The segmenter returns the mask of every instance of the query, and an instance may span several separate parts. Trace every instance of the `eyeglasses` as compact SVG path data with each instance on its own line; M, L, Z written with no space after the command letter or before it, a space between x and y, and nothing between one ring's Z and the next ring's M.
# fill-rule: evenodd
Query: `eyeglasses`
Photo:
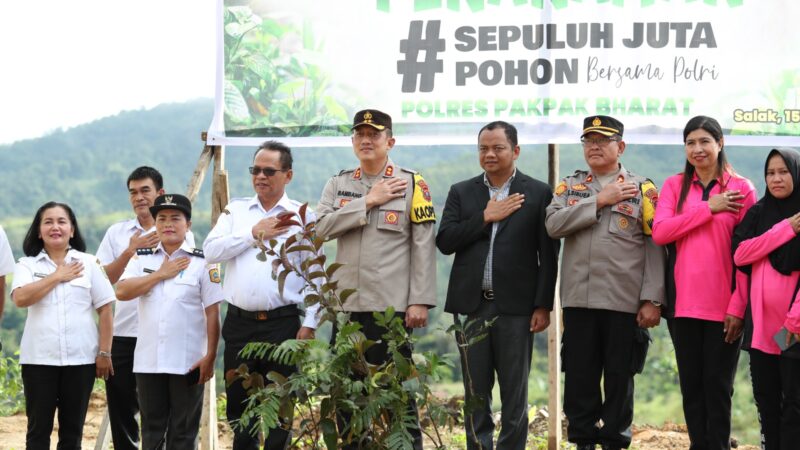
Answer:
M611 142L615 142L620 139L607 137L597 138L588 138L582 137L581 142L584 147L595 145L602 147L609 145Z
M264 168L252 166L248 169L250 174L257 177L260 173L265 175L266 177L270 177L274 176L277 172L286 172L288 169L277 169L266 167L268 168Z

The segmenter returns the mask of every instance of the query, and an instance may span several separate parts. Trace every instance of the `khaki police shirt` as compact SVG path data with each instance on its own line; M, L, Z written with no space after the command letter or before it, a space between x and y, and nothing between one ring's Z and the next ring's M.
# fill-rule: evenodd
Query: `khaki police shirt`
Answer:
M435 216L428 186L420 175L413 171L401 168L389 159L380 178L402 178L408 181L405 196L367 210L365 197L370 187L360 168L342 171L327 182L317 208L316 233L328 240L337 239L336 261L345 264L333 275L340 289L358 289L345 301L344 310L353 312L384 311L390 306L401 313L410 305L425 305L432 307L436 305Z
M654 243L650 234L658 195L655 184L648 179L630 172L620 165L619 175L612 183L632 182L639 186L637 197L597 210L597 194L603 189L591 173L579 170L564 179L556 188L552 202L547 208L546 227L552 238L565 238L560 282L560 296L563 307L602 309L633 313L637 312L641 301L653 301L664 302L664 275L665 259L663 249Z

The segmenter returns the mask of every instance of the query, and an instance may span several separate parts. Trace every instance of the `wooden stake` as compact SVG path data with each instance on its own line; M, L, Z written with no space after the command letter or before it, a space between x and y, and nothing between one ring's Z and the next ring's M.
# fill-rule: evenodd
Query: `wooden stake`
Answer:
M111 439L110 426L110 417L107 410L106 410L98 432L97 439L95 443L95 450L106 450Z
M212 146L204 146L197 164L192 176L187 186L187 190L186 197L192 202L194 202L205 178L205 175L209 166L216 147Z
M199 191L212 158L214 162L214 170L212 176L212 188L211 199L212 215L211 220L213 228L221 212L229 202L229 193L227 173L224 169L224 146L210 146L206 145L203 149L198 163L187 188L187 196L193 202ZM200 427L200 450L215 450L219 447L218 442L216 400L216 376L212 377L204 386L204 393L203 406ZM201 137L205 142L206 136L204 132Z
M562 330L562 312L560 306L560 300L559 291L557 287L552 311L550 317L550 325L548 329L548 372L549 376L548 391L549 395L548 410L549 414L548 423L548 450L558 450L562 439L562 430L561 377L560 345ZM558 174L559 170L559 149L557 144L548 144L548 184L554 189L559 180ZM557 279L557 286L560 278L560 264Z
M212 181L212 197L211 202L212 214L211 219L212 223L212 227L215 225L219 215L229 202L229 188L227 171L225 170L224 159L225 155L224 146L214 146L214 169Z

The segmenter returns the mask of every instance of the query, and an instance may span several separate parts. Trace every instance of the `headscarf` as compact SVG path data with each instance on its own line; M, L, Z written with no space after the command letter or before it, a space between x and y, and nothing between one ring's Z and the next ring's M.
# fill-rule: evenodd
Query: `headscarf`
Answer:
M736 228L733 238L733 252L745 240L759 236L768 231L776 224L800 211L800 153L792 148L775 148L769 154L764 168L765 180L769 161L773 156L778 155L783 159L790 173L793 183L793 189L789 197L782 199L777 199L767 190L761 199L749 209L743 220ZM769 255L769 259L773 268L781 274L788 275L792 272L800 270L800 237L796 236L793 239L772 251ZM748 266L738 268L747 274L751 273Z

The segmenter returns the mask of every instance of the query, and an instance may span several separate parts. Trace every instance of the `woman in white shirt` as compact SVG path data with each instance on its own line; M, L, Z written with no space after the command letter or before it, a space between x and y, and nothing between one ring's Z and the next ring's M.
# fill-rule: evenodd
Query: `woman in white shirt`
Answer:
M57 407L59 426L58 449L80 449L83 427L94 378L107 378L113 371L110 357L113 321L111 304L115 299L112 287L94 256L84 253L86 247L72 209L67 204L48 202L38 210L23 242L24 256L15 266L11 296L16 306L29 308L20 347L20 361L26 402L27 426L26 449L49 449L54 417ZM99 334L93 313L96 310L99 317Z

